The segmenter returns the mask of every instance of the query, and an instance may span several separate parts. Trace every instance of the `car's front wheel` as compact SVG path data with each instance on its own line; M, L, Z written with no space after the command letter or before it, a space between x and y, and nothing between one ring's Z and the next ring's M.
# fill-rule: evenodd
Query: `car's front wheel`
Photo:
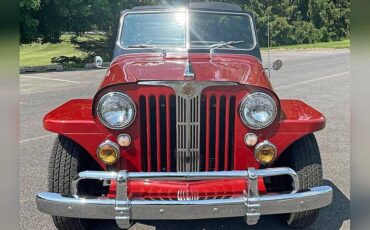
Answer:
M80 158L84 154L84 150L77 144L71 140L63 136L58 136L52 149L49 165L48 180L48 187L50 192L59 193L67 196L71 195L71 183L77 173L83 170L83 165ZM89 229L91 224L92 220L88 220L75 218L71 218L56 216L52 216L53 221L57 229L62 230L84 230Z
M319 148L316 140L314 134L308 134L293 143L289 148L285 150L282 156L278 160L274 166L283 166L292 168L298 174L300 187L299 190L306 190L310 188L323 185L323 181L322 166ZM315 223L319 213L319 209L314 210L311 210L281 215L282 220L284 225L293 228L304 228ZM272 184L275 189L281 190L290 189L291 184L287 178L277 178Z

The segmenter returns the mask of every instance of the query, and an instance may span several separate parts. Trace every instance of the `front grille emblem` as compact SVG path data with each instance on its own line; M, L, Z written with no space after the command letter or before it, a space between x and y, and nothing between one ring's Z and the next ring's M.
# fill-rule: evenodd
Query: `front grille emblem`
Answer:
M195 95L196 93L196 89L194 85L194 82L188 82L184 83L181 87L181 92L184 96L191 97Z

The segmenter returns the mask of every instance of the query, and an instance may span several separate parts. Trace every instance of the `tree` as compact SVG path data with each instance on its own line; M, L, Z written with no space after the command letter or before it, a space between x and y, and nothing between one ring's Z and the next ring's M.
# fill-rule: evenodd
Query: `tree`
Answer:
M40 0L20 0L20 42L23 43L28 43L36 40L38 36L37 27L39 22L38 21L35 17L37 10L39 10L40 6Z
M52 43L56 43L60 42L60 38L61 34L65 31L65 18L62 17L62 11L64 7L66 7L67 2L58 0L41 0L41 7L37 15L39 22L38 30L40 37L44 43L48 42Z
M138 0L134 1L126 0L20 0L21 20L21 42L30 42L39 38L44 42L58 42L62 33L67 32L72 32L77 36L86 35L86 32L93 31L103 32L106 37L105 41L99 38L95 41L91 41L90 47L105 54L100 54L108 58L112 53L118 29L120 11L140 5L149 5L153 4L174 5L188 4L192 0ZM284 45L300 43L308 43L322 41L338 40L345 37L349 37L350 25L350 0L234 0L225 0L223 1L239 4L243 9L252 13L256 18L258 37L261 46L267 46L267 37L268 13L270 17L271 45ZM85 50L89 49L89 43L73 39L76 45Z

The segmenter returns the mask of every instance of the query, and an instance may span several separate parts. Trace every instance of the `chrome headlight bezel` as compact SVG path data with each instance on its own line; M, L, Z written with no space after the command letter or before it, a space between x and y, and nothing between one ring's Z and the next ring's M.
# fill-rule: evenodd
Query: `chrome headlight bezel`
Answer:
M132 99L127 95L125 93L114 91L116 92L111 92L107 93L100 98L97 104L96 111L96 113L100 121L101 122L107 127L114 130L123 129L129 127L134 121L136 117L137 111L136 106ZM108 98L113 96L117 96L117 95L128 101L131 105L133 109L133 115L130 121L126 124L119 126L113 126L106 121L102 116L101 111L101 107L104 101Z
M278 111L277 104L274 98L268 94L267 93L259 92L254 92L245 97L242 101L239 106L239 114L242 121L246 126L252 129L256 130L263 129L271 125L275 120L277 116ZM266 122L260 125L257 125L249 123L247 119L244 117L244 113L243 113L246 102L254 97L263 97L263 98L268 100L273 106L273 114L270 119Z

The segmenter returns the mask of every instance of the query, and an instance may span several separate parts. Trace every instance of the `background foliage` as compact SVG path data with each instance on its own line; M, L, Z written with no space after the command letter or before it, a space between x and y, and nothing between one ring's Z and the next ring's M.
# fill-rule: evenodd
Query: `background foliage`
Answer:
M34 42L49 43L59 43L62 34L69 31L75 35L71 37L71 41L74 45L92 56L98 54L104 58L110 59L116 38L120 12L125 9L140 5L147 5L158 4L165 5L169 4L176 5L187 4L188 0L138 0L134 1L124 0L20 0L20 40L21 44ZM339 40L350 37L350 0L230 0L225 2L232 2L238 4L244 9L254 14L257 18L258 38L262 47L267 45L267 32L268 11L270 15L271 45L281 45L300 44ZM88 36L91 31L100 31L105 36L96 36L87 40L76 39L77 37Z

